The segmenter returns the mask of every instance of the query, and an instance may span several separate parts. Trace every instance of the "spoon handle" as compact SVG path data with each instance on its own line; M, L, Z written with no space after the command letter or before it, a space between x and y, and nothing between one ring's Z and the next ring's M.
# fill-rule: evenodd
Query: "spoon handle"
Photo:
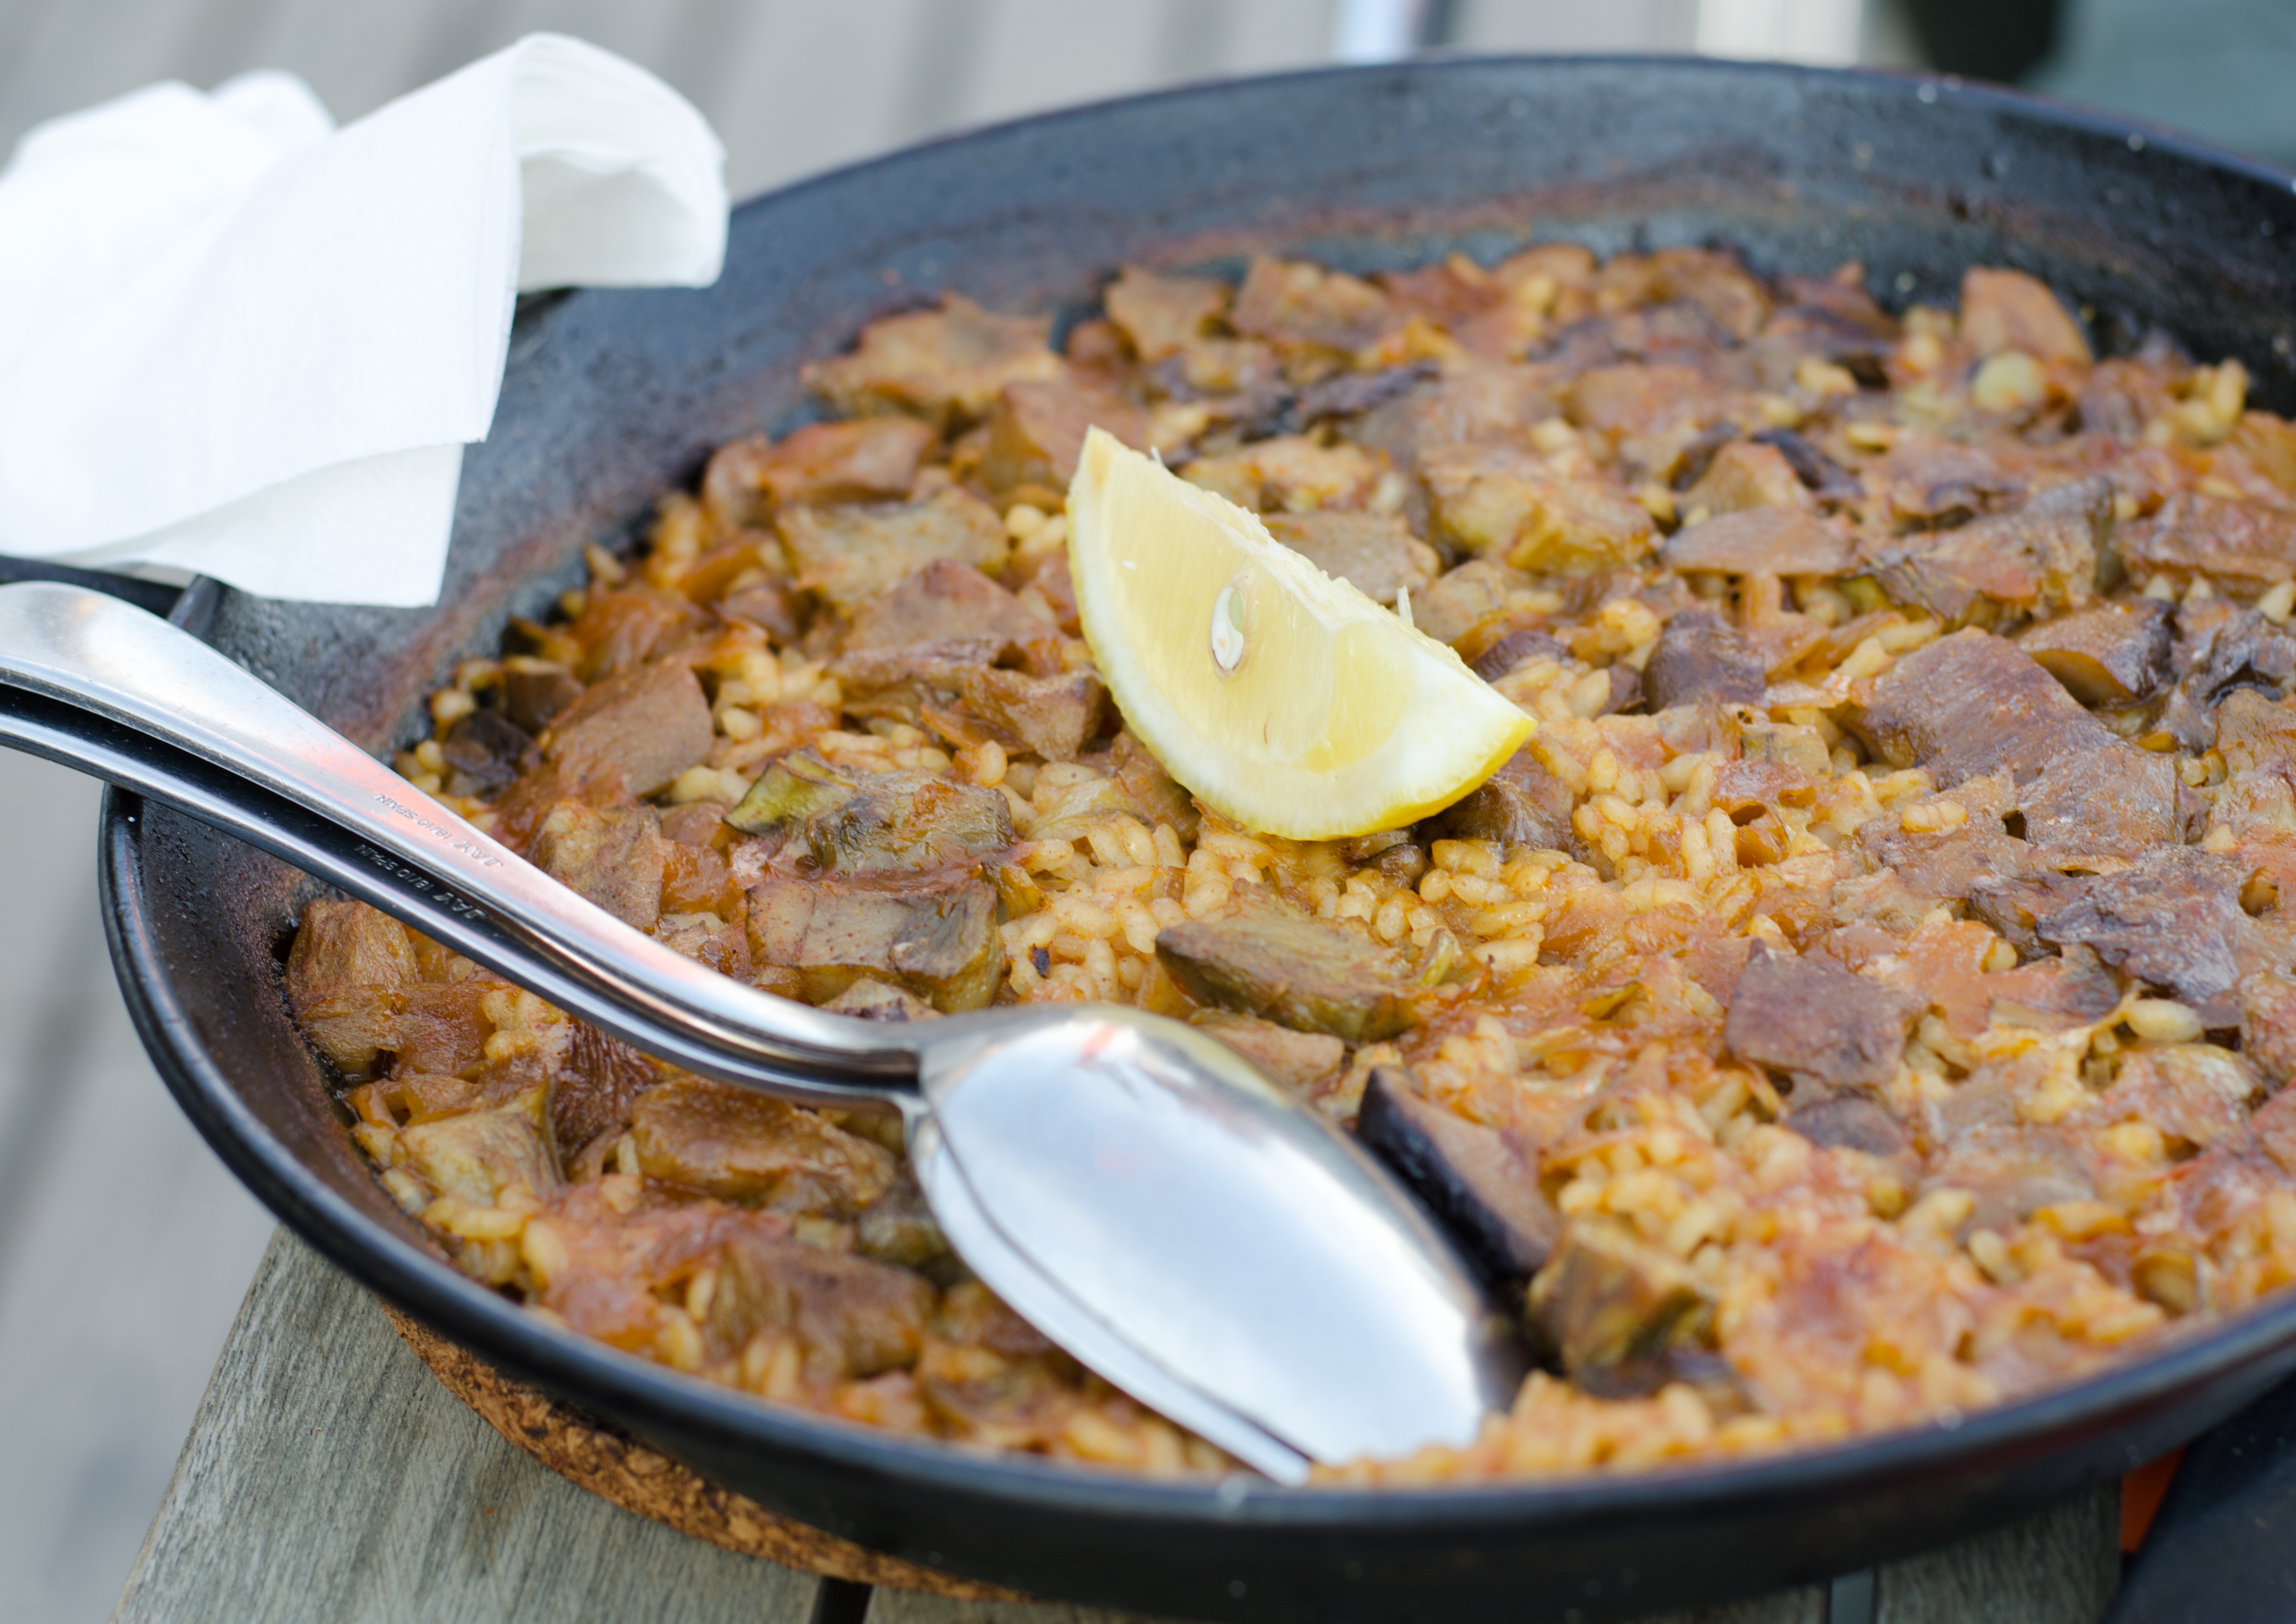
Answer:
M875 1105L889 1094L882 1086L825 1082L818 1074L758 1062L733 1062L722 1052L618 1001L610 991L558 965L465 903L436 878L379 852L344 829L224 770L143 734L40 694L0 685L0 742L96 775L208 823L388 913L562 1009L660 1058L695 1071L806 1103L852 1108Z
M461 915L467 924L440 938L518 980L545 969L578 1013L617 1012L605 1024L691 1068L781 1092L849 1102L913 1093L915 1059L895 1036L742 986L660 945L536 869L195 637L137 608L76 586L31 581L0 586L0 683L46 697L186 757L164 774L152 765L167 759L123 748L116 734L99 750L90 731L41 720L44 750L166 798L244 834L268 826L289 837L281 808L302 813L298 863L316 849L312 827L330 824L339 836L326 842L328 877L398 913L411 894L425 897L426 931ZM347 869L361 849L374 877L353 887ZM169 791L197 789L206 810ZM196 786L184 768L209 769Z

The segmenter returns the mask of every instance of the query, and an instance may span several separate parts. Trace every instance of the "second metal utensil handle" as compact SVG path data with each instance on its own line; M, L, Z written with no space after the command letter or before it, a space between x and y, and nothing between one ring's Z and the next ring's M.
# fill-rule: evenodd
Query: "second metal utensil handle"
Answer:
M848 1083L875 1077L897 1090L914 1076L914 1055L894 1035L754 990L673 952L542 874L206 644L145 611L85 588L29 581L0 586L0 681L62 700L162 739L357 833L377 848L452 884L461 894L440 893L442 906L479 910L564 967L725 1051L821 1070Z

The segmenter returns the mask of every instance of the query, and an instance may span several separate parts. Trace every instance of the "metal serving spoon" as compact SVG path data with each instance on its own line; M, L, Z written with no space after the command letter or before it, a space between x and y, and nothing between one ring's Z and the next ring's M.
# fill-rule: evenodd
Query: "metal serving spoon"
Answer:
M865 1023L759 992L701 966L619 921L479 832L211 648L144 611L81 587L32 581L0 586L0 739L98 775L212 823L377 906L576 1015L691 1070L812 1104L898 1109L925 1197L959 1256L1044 1333L1119 1387L1280 1481L1300 1481L1308 1465L1471 1439L1486 1413L1507 1404L1523 1368L1519 1350L1447 1242L1392 1178L1318 1114L1300 1107L1227 1048L1188 1026L1112 1005L1001 1009L903 1027Z

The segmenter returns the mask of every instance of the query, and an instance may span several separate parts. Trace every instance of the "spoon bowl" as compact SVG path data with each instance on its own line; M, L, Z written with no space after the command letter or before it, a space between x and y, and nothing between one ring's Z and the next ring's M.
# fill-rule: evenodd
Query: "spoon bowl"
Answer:
M0 737L172 803L316 873L573 1013L687 1069L808 1103L898 1108L925 1194L961 1259L1052 1340L1118 1386L1279 1481L1302 1481L1311 1464L1467 1441L1521 1375L1521 1354L1447 1242L1396 1182L1318 1113L1300 1107L1218 1041L1172 1021L1119 1007L1006 1009L891 1029L832 1015L734 982L673 952L545 875L195 638L143 610L77 586L27 581L0 589Z

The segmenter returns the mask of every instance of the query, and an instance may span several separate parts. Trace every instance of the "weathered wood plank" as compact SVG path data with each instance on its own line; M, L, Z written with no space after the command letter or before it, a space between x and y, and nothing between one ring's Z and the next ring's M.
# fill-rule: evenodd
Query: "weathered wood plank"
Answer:
M76 1624L103 1618L163 1491L179 1445L272 1226L258 1206L211 1156L167 1096L134 1035L104 956L94 881L94 790L78 777L0 750L0 798L25 838L0 857L0 906L11 926L0 984L0 1458L19 1467L0 1476L0 1616Z
M717 1549L621 1512L536 1466L440 1388L389 1327L373 1300L282 1230L266 1254L115 1616L116 1624L227 1618L242 1624L328 1620L330 1624L597 1620L602 1624L807 1624L820 1587L814 1577Z
M2095 1624L2105 1615L2120 1580L2118 1486L2108 1485L1988 1535L1879 1571L1874 1624L1939 1624L1956 1620L1981 1620L2006 1624Z

